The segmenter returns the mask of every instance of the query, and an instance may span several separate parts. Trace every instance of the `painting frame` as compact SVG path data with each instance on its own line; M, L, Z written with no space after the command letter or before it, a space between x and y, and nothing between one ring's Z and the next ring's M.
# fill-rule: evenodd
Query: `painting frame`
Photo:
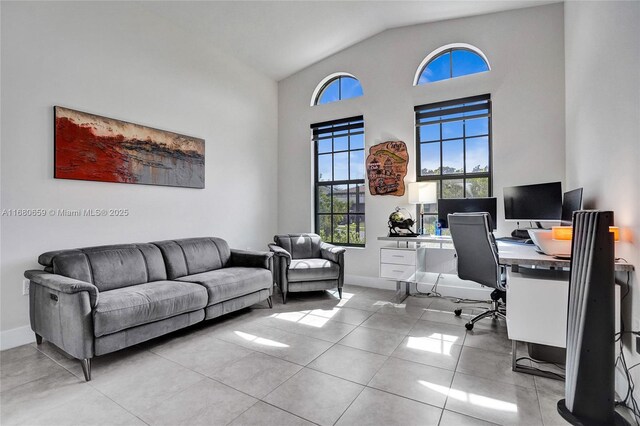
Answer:
M53 157L54 179L87 181L201 189L205 189L205 139L162 129L57 105L53 105L54 148Z

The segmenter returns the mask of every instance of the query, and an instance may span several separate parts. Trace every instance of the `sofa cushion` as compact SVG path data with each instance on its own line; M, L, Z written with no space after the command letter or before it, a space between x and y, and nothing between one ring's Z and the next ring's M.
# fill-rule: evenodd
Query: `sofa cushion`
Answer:
M150 244L126 244L122 245L100 246L77 249L55 251L42 254L39 258L40 263L54 273L94 284L101 291L106 291L127 286L155 281L166 280L167 276L162 255L157 246Z
M174 279L188 275L192 275L225 267L228 263L230 258L230 250L226 241L222 239L213 237L206 237L202 238L195 238L175 240L163 241L153 243L161 250L166 266L168 279Z
M309 259L293 259L289 267L288 274L288 279L290 282L338 279L339 275L339 265L329 260L317 258L311 258Z
M156 281L148 283L105 291L100 293L98 304L93 312L94 320L94 335L98 337L133 327L204 308L207 304L207 290L198 284L174 281Z
M199 284L203 286L207 289L209 297L208 305L211 305L259 291L265 289L270 289L272 286L272 276L271 271L263 268L237 267L230 267L182 277L177 280L182 281L186 281Z

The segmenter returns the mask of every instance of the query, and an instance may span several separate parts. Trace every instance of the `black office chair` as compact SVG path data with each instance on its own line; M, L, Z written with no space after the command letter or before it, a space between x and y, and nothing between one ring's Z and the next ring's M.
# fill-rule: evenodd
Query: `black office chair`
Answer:
M495 289L491 294L491 307L486 311L472 318L465 326L467 330L472 330L475 323L484 318L489 317L506 319L505 313L506 297L506 283L504 269L499 263L497 245L490 226L490 217L488 213L456 213L448 215L448 224L458 261L458 275L460 279L474 281L485 286L491 287ZM456 316L461 315L462 309L454 310ZM504 301L504 305L499 302Z

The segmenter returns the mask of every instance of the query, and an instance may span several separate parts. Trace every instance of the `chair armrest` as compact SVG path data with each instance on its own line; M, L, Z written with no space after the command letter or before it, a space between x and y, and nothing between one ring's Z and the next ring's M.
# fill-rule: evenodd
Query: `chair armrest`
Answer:
M321 257L336 263L341 263L341 259L346 251L347 250L343 247L334 246L334 245L323 242L320 247L321 251Z
M231 253L230 262L231 266L242 267L250 267L270 269L270 263L274 253L268 252L236 250L232 248Z
M278 258L286 260L286 264L288 268L291 262L291 258L292 258L290 253L281 247L274 243L270 243L269 246L270 249L274 254Z
M60 275L54 274L39 270L28 270L23 274L26 278L35 283L42 286L62 293L71 294L77 293L85 291L89 293L91 307L94 308L97 304L99 295L99 291L97 287L90 283L78 280Z

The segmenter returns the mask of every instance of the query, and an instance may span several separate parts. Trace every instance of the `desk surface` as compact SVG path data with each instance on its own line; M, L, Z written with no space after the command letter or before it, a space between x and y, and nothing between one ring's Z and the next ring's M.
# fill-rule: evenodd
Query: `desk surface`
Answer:
M554 267L558 268L563 267L570 267L570 261L566 259L559 259L552 256L541 254L537 252L534 245L528 245L503 241L498 241L499 258L500 264L508 265ZM450 236L421 236L417 237L378 237L378 240L383 241L408 242L419 243L452 242ZM634 271L634 265L622 262L616 262L615 266L615 270L621 272L627 272Z
M508 265L534 266L553 267L563 267L570 268L570 260L557 258L543 254L537 252L534 245L528 245L498 241L499 260L501 264ZM623 262L616 262L615 267L615 271L622 272L629 272L634 270L634 265Z

